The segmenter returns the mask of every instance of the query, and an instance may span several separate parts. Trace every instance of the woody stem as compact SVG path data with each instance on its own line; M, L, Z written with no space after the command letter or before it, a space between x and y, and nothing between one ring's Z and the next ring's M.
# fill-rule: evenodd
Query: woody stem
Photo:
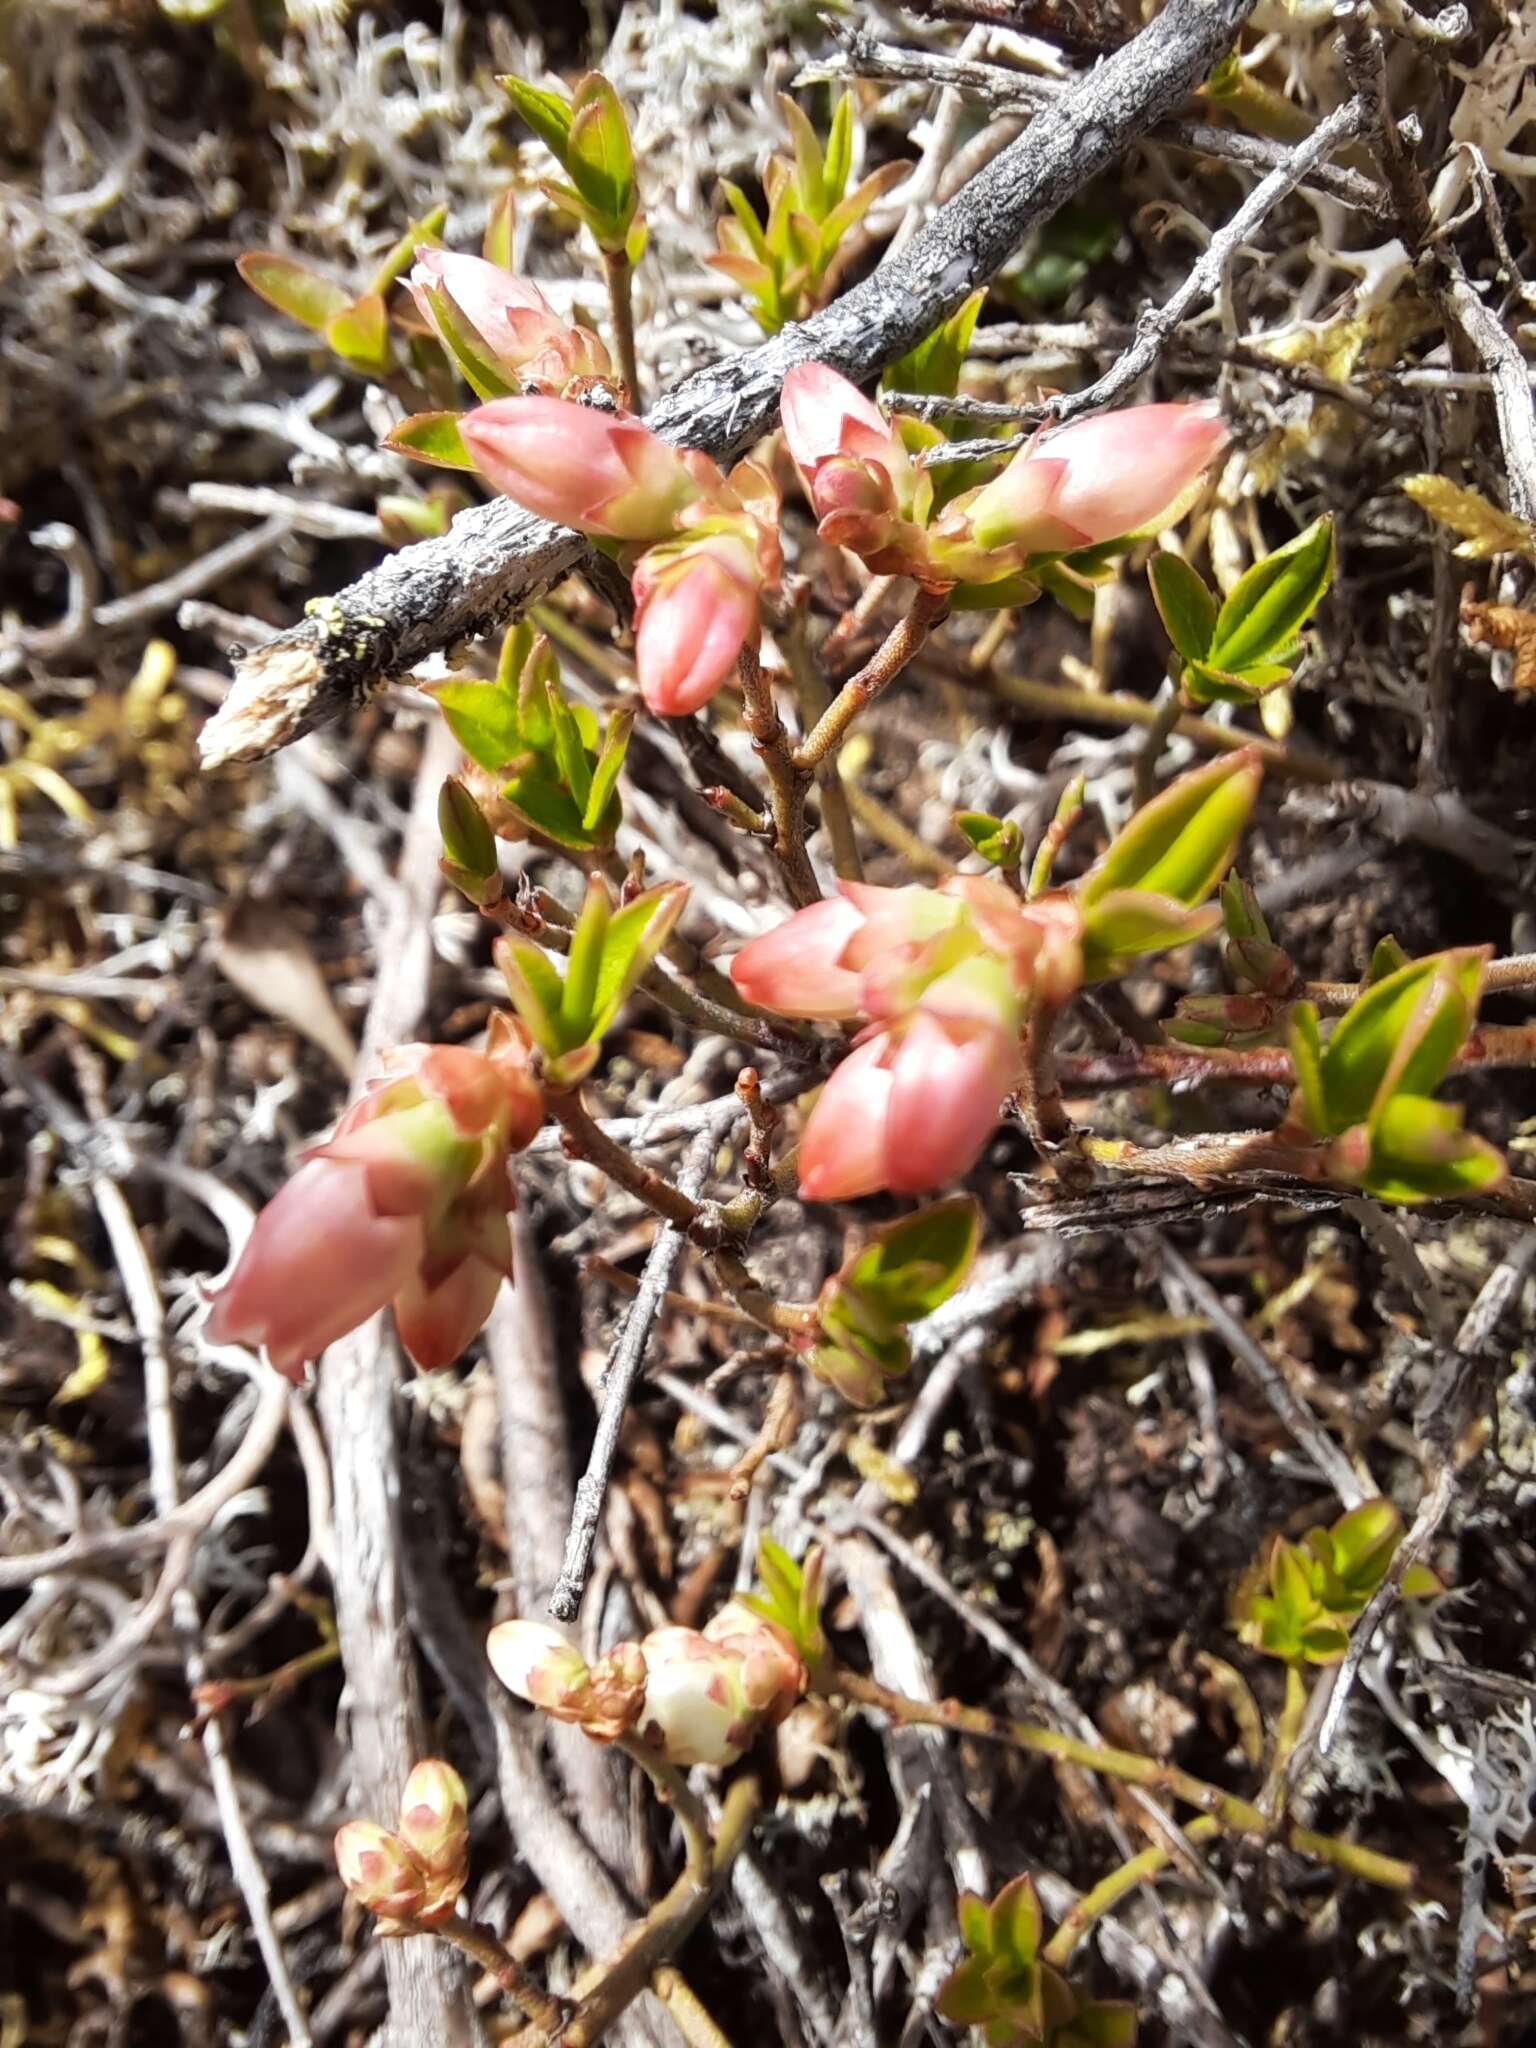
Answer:
M842 742L854 719L887 688L918 653L931 632L949 615L949 593L920 588L910 611L899 621L863 668L845 683L792 758L794 767L804 775L814 771Z
M392 1931L411 1934L436 1935L460 1951L495 1981L502 1991L519 2006L534 2023L553 2039L565 2022L567 2009L561 2001L542 1991L489 1927L471 1920L454 1919L432 1926L404 1918L389 1921Z
M805 800L809 777L798 773L787 733L778 713L771 680L761 666L757 644L749 641L739 656L739 672L743 690L745 723L768 776L773 849L792 899L800 908L820 900L821 893L805 845Z

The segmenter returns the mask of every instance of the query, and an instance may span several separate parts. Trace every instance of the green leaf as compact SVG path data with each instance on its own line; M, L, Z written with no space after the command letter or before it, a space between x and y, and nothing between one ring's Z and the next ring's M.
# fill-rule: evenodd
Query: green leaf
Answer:
M1364 980L1367 986L1376 985L1409 964L1409 958L1405 951L1392 935L1388 934L1379 939L1373 949Z
M780 103L790 135L795 163L795 181L800 205L816 224L824 219L832 203L826 189L823 152L813 126L799 105L788 94L780 94ZM852 96L845 93L842 100L846 101Z
M604 1031L666 943L683 910L689 892L686 884L670 883L647 890L614 915L608 928L593 1003L593 1013L597 1028Z
M979 1211L971 1197L961 1196L930 1206L881 1229L845 1270L846 1282L872 1302L892 1323L905 1324L930 1313L959 1288L975 1256L980 1224Z
M589 1042L599 1035L602 1027L597 1021L602 1011L599 989L609 932L614 923L612 894L601 876L592 876L573 932L567 961L561 1007L562 1026L571 1045Z
M316 333L324 333L329 322L352 304L352 296L346 289L287 256L253 250L237 257L236 268L243 281L270 305Z
M601 749L592 771L591 783L582 822L587 831L611 841L619 821L615 800L617 781L625 760L637 714L634 708L626 707L612 714L608 722Z
M1005 1957L1019 1970L1031 1970L1037 1959L1042 1931L1042 1913L1033 1882L1028 1876L1022 1876L1005 1885L992 1902L991 1916L994 1955Z
M443 712L451 731L469 757L493 774L501 770L528 750L519 726L517 699L497 682L452 678L430 686L430 692Z
M569 792L579 816L584 812L591 785L591 764L573 713L558 683L553 681L546 692L552 729L553 757L563 787Z
M527 938L508 934L498 940L493 952L508 987L510 1000L537 1045L549 1056L557 1056L568 1047L561 1020L563 988L560 976L542 949Z
M1466 948L1412 962L1365 990L1335 1027L1323 1055L1322 1073L1330 1136L1370 1120L1389 1092L1429 1096L1444 1076L1471 1026L1488 950Z
M529 755L502 786L502 798L534 829L558 844L578 850L587 850L596 844L595 836L584 827L582 814L547 757Z
M1334 529L1331 515L1324 515L1301 533L1248 570L1222 604L1208 649L1202 651L1213 669L1241 672L1277 657L1305 624L1331 585L1334 568Z
M1170 949L1202 939L1219 927L1221 913L1215 904L1192 910L1170 897L1143 890L1126 889L1102 896L1084 912L1082 939L1085 982L1101 980L1123 971L1127 961L1144 953Z
M1133 889L1159 893L1189 907L1200 903L1221 878L1234 855L1236 843L1256 799L1262 775L1262 760L1256 748L1246 747L1181 776L1135 814L1077 887L1078 900L1085 910L1111 892Z
M954 825L977 853L994 865L1006 869L1017 869L1022 862L1023 842L1022 832L1016 821L1000 819L990 814L979 812L962 812L955 814Z
M1402 1521L1395 1506L1384 1498L1369 1500L1340 1518L1327 1532L1312 1532L1325 1538L1329 1565L1351 1597L1361 1609L1382 1579L1403 1535Z
M414 260L416 250L420 245L441 246L441 232L447 220L448 210L447 205L440 205L432 210L418 222L411 223L381 261L369 283L368 292L385 296Z
M721 188L736 220L740 225L753 252L764 265L771 265L772 257L768 242L754 209L743 191L731 181L721 178Z
M884 390L939 396L954 396L987 291L983 288L971 294L957 311L888 368L881 379Z
M325 339L335 354L350 365L368 374L381 374L389 368L391 360L387 312L383 298L376 293L367 293L327 320L324 331Z
M473 470L475 466L462 440L459 424L464 415L459 411L444 410L413 415L401 422L384 439L382 445L386 448L437 466L459 470Z
M1161 551L1153 557L1147 572L1154 599L1165 629L1175 648L1187 661L1203 660L1211 647L1218 611L1216 599L1202 577L1181 557Z
M845 90L840 96L830 125L822 168L824 191L834 203L844 195L852 168L853 147L854 96L851 90Z
M562 166L566 166L573 115L571 104L562 94L535 86L528 81L503 74L496 79L524 121L546 145Z
M590 73L580 81L572 102L572 116L565 167L580 194L603 220L604 232L599 241L621 245L636 205L633 151L625 114L613 86L598 73Z
M1462 1129L1460 1108L1402 1092L1394 1093L1373 1121L1370 1165L1359 1183L1365 1191L1389 1202L1408 1203L1465 1196L1495 1186L1508 1176L1506 1162L1492 1145Z
M484 259L509 272L514 269L514 248L516 217L515 191L509 188L499 195L490 208L482 242L482 254Z
M1295 1071L1304 1114L1309 1128L1318 1136L1329 1135L1328 1113L1322 1073L1322 1046L1318 1012L1312 1003L1303 1000L1294 1006L1291 1015L1288 1045Z

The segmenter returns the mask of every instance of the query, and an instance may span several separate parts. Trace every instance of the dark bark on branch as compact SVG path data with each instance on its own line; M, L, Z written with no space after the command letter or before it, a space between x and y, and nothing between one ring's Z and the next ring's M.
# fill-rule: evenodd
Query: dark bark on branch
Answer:
M729 459L773 427L783 378L796 363L818 359L863 383L918 342L1007 261L1028 233L1099 175L1129 144L1168 116L1223 56L1256 0L1171 0L1142 32L1036 115L1027 130L941 208L901 252L827 308L749 351L698 371L658 399L646 422L669 440ZM584 545L579 537L502 500L462 513L447 536L402 550L334 597L315 601L304 620L240 661L229 699L201 736L205 766L258 758L358 707L383 682L445 646L492 631L574 565Z

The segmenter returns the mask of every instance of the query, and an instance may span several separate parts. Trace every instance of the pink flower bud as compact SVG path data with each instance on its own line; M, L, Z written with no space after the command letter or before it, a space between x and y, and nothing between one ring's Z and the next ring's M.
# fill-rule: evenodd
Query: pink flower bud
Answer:
M720 1609L703 1630L705 1638L738 1654L743 1662L742 1682L746 1700L767 1726L777 1725L791 1710L807 1688L808 1676L805 1664L788 1633L735 1599Z
M984 548L1014 548L1025 554L1062 551L1094 545L1151 526L1174 507L1224 447L1229 434L1213 403L1146 405L1098 415L1037 438L1017 455L1000 477L980 491L967 508L973 537Z
M642 558L632 577L636 603L636 668L642 696L651 712L675 718L696 711L716 693L759 623L759 605L755 558L743 542L715 535L664 560L660 549Z
M493 486L538 515L600 537L636 541L659 541L675 533L679 515L714 483L725 481L705 457L686 458L627 413L615 414L556 398L529 396L495 400L466 414L459 425L465 446L480 471Z
M850 381L820 362L797 364L785 378L780 399L780 417L785 439L797 467L809 481L823 462L835 456L850 454L887 461L893 466L906 463L905 451L896 443L892 428L874 403L863 396Z
M760 1716L746 1696L744 1660L734 1651L711 1641L698 1631L681 1627L667 1627L650 1632L641 1646L646 1668L645 1700L637 1730L639 1737L671 1763L681 1766L730 1764L744 1754L760 1726Z
M261 1215L227 1283L215 1293L205 1331L213 1342L264 1345L274 1367L297 1379L304 1363L393 1300L405 1348L424 1370L449 1365L480 1328L511 1265L509 1150L527 1144L542 1122L542 1098L530 1071L527 1043L505 1019L497 1019L482 1054L460 1047L414 1045L387 1054L377 1075L343 1117L330 1141L315 1149Z
M452 253L422 245L407 282L420 312L453 355L455 338L446 326L440 301L445 294L460 317L478 337L487 354L510 375L531 383L551 383L558 390L577 377L611 377L611 362L605 348L591 331L562 320L534 283L512 276L498 265L475 256Z
M640 1711L647 1679L640 1649L633 1643L619 1644L591 1668L578 1651L554 1626L529 1620L513 1620L491 1629L486 1650L494 1672L509 1690L557 1719L580 1725L593 1740L610 1741L633 1728Z
M888 1061L890 1033L883 1033L864 1041L838 1065L822 1090L806 1126L799 1157L799 1188L802 1199L822 1201L853 1200L886 1187L887 1161L886 1137L893 1083Z
M438 1889L408 1849L391 1833L368 1820L345 1823L336 1834L334 1848L338 1872L347 1888L362 1905L383 1919L447 1918L451 1914L452 1902L443 1900Z
M402 1796L397 1836L431 1878L454 1882L455 1896L466 1880L469 1837L467 1791L461 1778L445 1761L429 1758L416 1765L409 1774Z

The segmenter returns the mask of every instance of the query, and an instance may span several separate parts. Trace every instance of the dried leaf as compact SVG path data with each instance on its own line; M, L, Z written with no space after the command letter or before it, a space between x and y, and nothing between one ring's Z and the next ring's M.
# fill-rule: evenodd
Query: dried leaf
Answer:
M333 1061L349 1079L356 1063L356 1047L309 948L295 927L273 906L246 899L232 907L215 948L215 960L227 980L256 1007L298 1030Z
M1403 479L1401 489L1439 524L1449 527L1463 537L1454 553L1467 559L1487 559L1502 553L1515 553L1536 561L1536 528L1494 505L1479 492L1433 473L1423 473Z
M1469 596L1463 598L1460 615L1467 640L1476 645L1484 645L1512 652L1515 656L1512 683L1517 692L1536 691L1536 613L1513 606L1481 602Z

